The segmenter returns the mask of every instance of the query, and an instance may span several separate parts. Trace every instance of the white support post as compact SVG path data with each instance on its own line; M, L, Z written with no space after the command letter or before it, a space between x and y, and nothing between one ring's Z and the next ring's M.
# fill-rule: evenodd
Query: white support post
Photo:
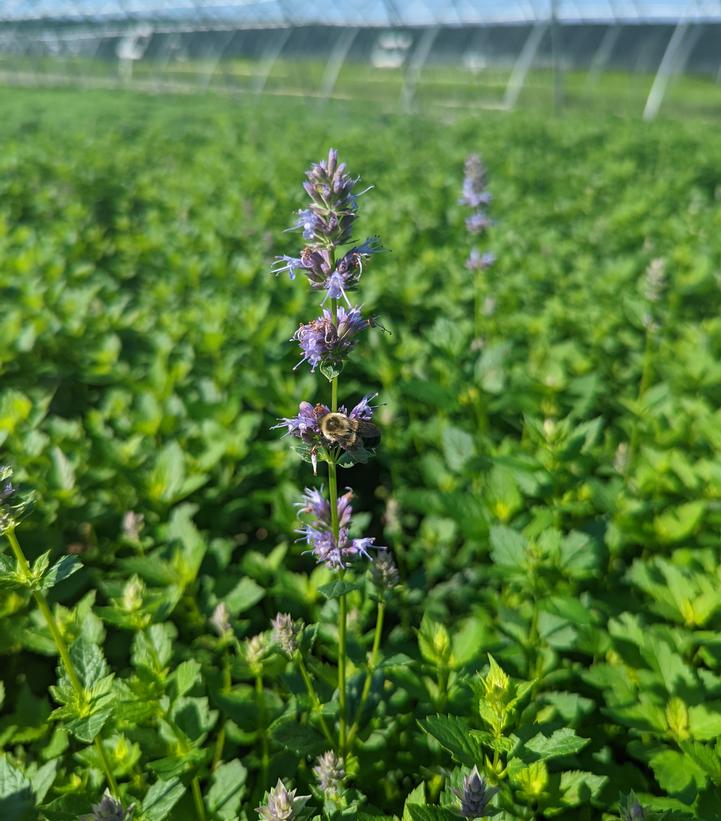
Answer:
M686 19L682 19L677 24L668 43L648 96L643 113L644 120L651 120L655 118L663 101L671 77L680 72L690 56L691 52L701 33L700 27L695 27Z
M434 43L440 31L440 27L436 25L428 28L424 32L410 59L401 93L401 101L404 110L409 113L412 109L418 80L430 54Z
M591 60L587 82L588 87L596 84L608 64L621 34L621 26L615 22L607 28L598 47Z
M226 32L225 42L217 49L215 56L210 62L206 71L202 76L201 84L203 88L208 89L216 72L219 65L230 45L235 38L238 30L232 29Z
M334 90L341 70L349 52L359 32L359 28L349 28L343 30L336 41L329 57L322 80L320 92L322 100L328 100L331 96Z
M276 62L287 42L291 33L291 27L283 29L279 29L276 33L276 37L269 44L265 51L261 60L259 72L255 77L253 83L253 92L260 95L264 90L268 79Z
M528 73L537 53L544 36L548 29L548 21L537 21L533 26L515 63L505 91L503 107L509 110L513 109L516 105L525 82Z

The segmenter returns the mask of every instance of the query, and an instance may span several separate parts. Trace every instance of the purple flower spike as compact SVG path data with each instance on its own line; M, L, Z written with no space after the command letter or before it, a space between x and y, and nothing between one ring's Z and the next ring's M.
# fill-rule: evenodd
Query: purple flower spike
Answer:
M300 512L311 515L311 521L304 523L298 531L309 546L311 552L319 563L323 563L331 569L345 568L347 564L360 557L372 560L368 550L375 547L373 537L357 538L350 539L349 532L352 515L351 501L354 495L350 489L337 500L338 522L338 539L334 537L330 513L330 504L322 497L322 490L306 489L303 501L298 504Z
M466 262L466 268L471 271L478 270L485 270L492 266L496 260L496 256L491 252L480 253L477 248L472 248L469 256Z
M290 418L282 418L273 428L287 427L287 434L299 439L310 445L320 444L321 438L319 419L331 411L324 405L312 405L306 401L302 401L299 406L299 412L297 416Z
M466 227L469 233L476 234L483 232L491 225L491 221L485 213L478 211L466 218Z
M314 371L318 365L326 364L337 367L342 366L343 361L356 344L356 337L362 330L376 325L375 319L364 319L359 308L346 309L339 306L335 320L330 310L324 310L322 316L305 325L301 325L292 338L299 343L303 355L296 368L306 360Z
M462 195L458 203L474 208L478 208L481 205L490 203L490 195L485 190L487 176L485 167L477 154L470 154L466 160L464 169L465 173L463 184Z
M378 395L378 393L365 395L359 403L355 405L348 415L351 418L361 420L370 421L373 417L373 411L375 406L370 405L370 401Z

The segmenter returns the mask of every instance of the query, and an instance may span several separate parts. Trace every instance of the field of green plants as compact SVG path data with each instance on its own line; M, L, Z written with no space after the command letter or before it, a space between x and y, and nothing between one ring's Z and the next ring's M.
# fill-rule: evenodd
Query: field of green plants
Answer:
M0 89L0 465L12 469L0 497L0 820L164 821L379 819L721 819L721 142L714 124L484 113L429 119L385 115L361 105L136 96L121 93ZM297 533L304 488L328 488L327 467L321 460L316 477L275 423L297 415L300 401L331 403L330 383L303 364L292 334L319 313L320 293L271 270L275 256L297 254L303 237L287 230L306 203L303 172L332 146L360 180L355 241L378 235L382 242L350 299L384 327L369 329L340 376L341 404L351 407L372 392L383 441L369 462L338 470L338 487L355 489L353 531L391 549L399 575L379 573L379 553L339 571L317 563ZM483 272L468 271L467 209L459 203L466 157L473 152L487 166L492 223L479 245L497 260ZM279 612L293 617L290 650L270 623Z

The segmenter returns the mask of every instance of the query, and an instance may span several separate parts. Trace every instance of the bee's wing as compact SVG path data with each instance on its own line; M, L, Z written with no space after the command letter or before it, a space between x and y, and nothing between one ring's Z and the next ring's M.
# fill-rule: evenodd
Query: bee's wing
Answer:
M376 425L369 421L365 420L357 420L356 425L357 425L356 429L358 434L362 437L369 438L379 438L381 434L380 430Z

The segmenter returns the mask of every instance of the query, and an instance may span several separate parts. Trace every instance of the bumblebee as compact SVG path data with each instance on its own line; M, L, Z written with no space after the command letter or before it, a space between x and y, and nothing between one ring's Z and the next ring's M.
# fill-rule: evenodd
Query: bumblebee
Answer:
M336 412L326 413L318 419L322 436L330 443L339 445L347 451L357 447L373 448L377 447L381 439L381 432L376 425L366 420L353 419L344 414Z

